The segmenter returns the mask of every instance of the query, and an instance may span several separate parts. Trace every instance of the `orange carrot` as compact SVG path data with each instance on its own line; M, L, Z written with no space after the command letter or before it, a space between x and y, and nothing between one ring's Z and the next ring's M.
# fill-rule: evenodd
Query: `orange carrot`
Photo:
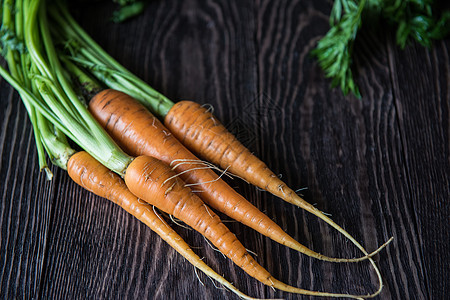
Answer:
M155 158L146 156L139 156L132 161L127 168L125 175L125 182L130 191L138 197L157 207L163 211L179 219L199 232L216 246L219 251L229 258L249 275L263 283L274 288L293 293L318 296L361 298L374 297L379 292L369 295L359 295L339 294L305 290L290 286L277 280L254 259L236 237L206 205L197 195L193 193L168 165Z
M208 109L195 102L189 101L181 101L174 105L164 119L164 123L169 130L188 148L198 155L219 166L244 179L248 182L271 193L276 196L288 202L298 206L315 215L323 220L346 237L367 256L367 251L347 232L319 210L300 197L269 169L267 165L250 152L247 148L240 143L235 136L228 131L212 114ZM392 238L379 248L382 248L394 239ZM371 259L372 266L375 266Z
M82 151L75 154L69 160L67 167L69 175L76 183L97 195L105 198L117 204L153 230L165 241L192 264L194 267L199 269L209 276L222 284L243 299L255 299L244 294L208 266L201 258L197 256L189 246L163 219L156 214L150 205L140 200L130 192L121 178L117 175L102 165L86 152Z
M232 173L243 178L250 183L270 192L275 195L289 202L308 210L313 208L303 200L269 169L265 163L260 160L238 141L235 136L228 131L212 114L208 109L195 102L187 101L181 101L174 105L165 118L164 123L169 130L187 147L195 153L220 166L227 169Z
M367 259L368 256L353 259L331 258L317 253L302 245L286 233L274 222L223 181L208 167L202 166L199 160L175 138L165 126L142 105L131 97L121 92L113 90L105 90L93 97L89 104L89 109L94 116L119 145L128 153L135 156L144 155L155 157L168 164L172 164L185 182L196 187L200 191L199 195L202 200L212 207L226 214L232 218L250 227L276 241L300 252L319 259L335 262L352 262ZM380 251L380 248L369 256L371 256Z

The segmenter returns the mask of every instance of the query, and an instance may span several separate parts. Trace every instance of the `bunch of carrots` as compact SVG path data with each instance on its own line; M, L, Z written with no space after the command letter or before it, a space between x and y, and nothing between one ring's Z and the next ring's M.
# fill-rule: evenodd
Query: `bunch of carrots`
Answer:
M364 298L374 297L380 293L383 285L381 275L372 257L388 244L392 238L375 251L369 254L352 236L311 204L307 203L273 173L270 169L239 142L213 115L206 107L191 101L174 103L139 79L107 54L73 19L62 1L29 0L19 1L2 1L2 37L1 49L8 68L0 67L0 73L18 92L27 110L33 126L40 166L51 177L51 173L46 163L47 155L53 163L66 170L71 178L82 187L117 204L147 225L194 266L242 298L253 299L240 291L201 260L181 237L160 217L159 210L177 218L203 235L221 252L251 276L270 287L292 293L317 296ZM219 211L281 244L317 259L333 262L354 262L369 260L377 275L380 287L372 294L358 295L306 290L288 285L276 279L255 260L237 238L223 223L214 210ZM358 258L336 258L324 256L302 245L286 233L273 221L223 181L221 177L229 172L262 189L317 216L349 239L364 254Z

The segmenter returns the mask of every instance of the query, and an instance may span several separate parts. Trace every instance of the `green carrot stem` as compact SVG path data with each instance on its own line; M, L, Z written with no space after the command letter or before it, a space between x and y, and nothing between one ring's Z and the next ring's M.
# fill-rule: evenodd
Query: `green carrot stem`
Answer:
M72 77L74 77L84 91L93 96L104 89L95 79L90 76L65 56L60 56L60 59L64 66L69 72Z
M130 72L107 53L83 30L71 16L64 5L57 1L55 6L50 7L49 11L52 17L64 33L62 35L68 40L73 40L77 41L79 49L77 49L80 53L94 63L104 65L123 74L132 79L135 86L142 90L141 94L145 96L138 100L140 100L159 117L164 118L170 109L175 104L166 97L152 88L142 80Z
M27 101L23 101L24 105L26 108L32 125L38 157L38 162L40 171L45 171L48 180L52 179L53 175L48 166L45 154L44 146L45 146L42 142L42 133L39 126L37 117L37 113L34 107Z
M21 1L4 1L2 6L3 10L2 19L2 30L9 33L15 41L17 47L8 47L2 50L6 51L5 58L12 77L23 85L28 84L28 78L25 77L22 67L22 60L25 54L19 53L18 46L22 39L21 22L22 24ZM48 179L52 179L52 174L48 167L45 155L45 151L41 139L41 133L37 125L36 112L33 106L27 101L23 101L24 105L28 113L33 129L38 158L38 162L40 170L45 170Z
M86 33L73 18L68 11L66 6L60 1L56 1L56 5L58 10L54 9L54 5L49 7L49 11L53 18L59 22L63 29L69 29L73 32L72 36L76 35L78 40L90 46L99 57L110 65L119 70L123 72L127 72L129 71L120 64L107 53Z
M15 36L15 17L12 15L14 7L13 1L9 0L5 0L3 4L2 23L2 28L3 34L7 33ZM18 69L16 64L17 56L14 50L10 48L7 48L3 50L6 51L5 58L8 63L10 70L11 74L20 81L23 81L23 75L20 69ZM16 41L17 43L17 38Z
M66 77L56 56L56 52L48 30L48 25L46 21L40 19L46 19L45 1L42 4L40 0L28 0L29 10L25 30L25 42L33 61L41 74L35 75L33 79L40 93L47 104L57 117L59 125L52 121L57 126L63 125L64 128L60 128L64 133L75 141L95 158L110 169L122 175L132 158L124 153L106 133L103 129L94 119L87 110L85 106L80 102L72 87L68 82ZM77 113L71 113L76 107ZM44 57L48 57L49 61L45 61Z
M76 152L69 145L65 136L46 119L42 114L38 113L37 115L38 125L42 137L43 143L52 162L61 168L67 171L67 165L69 158Z

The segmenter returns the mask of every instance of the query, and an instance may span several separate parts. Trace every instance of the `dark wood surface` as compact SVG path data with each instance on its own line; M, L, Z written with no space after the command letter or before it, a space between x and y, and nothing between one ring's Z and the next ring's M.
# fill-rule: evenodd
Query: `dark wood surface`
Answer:
M331 1L151 1L144 15L118 26L108 21L113 7L107 3L73 5L72 11L90 34L106 49L123 64L173 100L189 99L213 105L217 116L293 188L309 188L302 192L307 200L329 214L371 251L393 235L396 240L376 258L385 280L385 287L379 299L445 299L449 291L449 178L450 102L449 39L439 42L430 51L414 44L401 51L395 46L393 35L384 30L366 30L357 44L356 69L363 98L345 97L337 90L329 88L329 83L309 53L327 29ZM238 299L233 294L217 287L201 273L198 280L192 266L141 223L110 202L90 194L72 182L64 171L52 167L54 179L49 183L39 171L31 126L17 93L2 79L0 85L0 225L0 299ZM292 285L308 289L352 293L373 291L376 287L376 278L368 263L338 264L320 262L283 247L236 223L228 222L229 226L248 249L258 254L257 260L277 278ZM314 217L238 180L233 180L231 184L299 241L318 251L331 256L348 257L359 255L355 248L337 233ZM308 298L275 291L250 278L209 246L198 234L173 224L176 229L208 264L250 296L267 298L304 299Z

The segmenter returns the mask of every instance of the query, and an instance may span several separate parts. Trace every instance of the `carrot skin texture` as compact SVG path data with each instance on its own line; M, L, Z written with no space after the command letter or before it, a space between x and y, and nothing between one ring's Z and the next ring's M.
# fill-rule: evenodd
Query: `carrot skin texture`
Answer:
M238 141L235 136L228 131L206 108L197 103L190 101L180 101L175 104L164 119L164 124L187 148L222 168L227 168L230 172L243 178L250 183L279 196L279 190L286 185L269 169L265 163L260 160Z
M190 101L180 101L175 104L164 119L164 123L169 130L185 145L195 153L213 163L218 165L222 168L226 168L232 173L246 180L247 182L267 191L289 203L296 205L317 216L351 240L362 252L367 255L366 249L365 251L354 238L315 207L300 197L279 178L274 172L270 170L266 164L254 155L231 134L212 114L209 110L197 103Z
M228 185L213 171L198 164L189 163L181 160L199 161L197 157L193 154L154 116L141 104L129 95L112 89L108 89L100 92L92 98L89 104L89 110L97 120L121 147L129 154L134 156L145 155L155 157L169 164L174 163L176 169L183 181L197 186L194 188L200 190L199 197L210 206L281 244L312 257L326 261L335 262L355 262L365 260L368 256L350 259L342 258L332 258L315 252L304 246L287 234L273 221ZM377 253L381 248L371 254ZM227 131L223 127L222 132ZM266 171L270 172L267 166Z
M168 164L178 159L198 160L198 158L194 155L175 138L165 126L142 105L131 97L118 91L112 90L106 90L97 94L89 103L89 108L92 114L120 146L128 153L134 156L145 155L154 157ZM180 164L176 169L183 181L189 184L204 183L195 186L202 191L199 195L202 200L212 207L226 214L232 218L244 224L282 244L307 254L326 260L328 258L306 248L284 232L279 226L222 180L210 169L200 169L189 171L194 166L190 164Z
M213 115L208 109L195 102L189 101L180 101L173 106L164 119L164 123L169 130L188 148L201 157L219 166L244 179L248 182L271 193L276 196L309 212L320 218L350 240L367 257L368 253L361 244L354 239L351 235L318 209L300 197L269 169L267 165L254 155L231 134ZM369 261L376 271L379 282L379 288L374 295L379 294L383 287L381 274L373 259L369 258ZM392 238L379 248L380 249L389 243Z
M176 177L171 178L175 173L165 164L161 161L155 158L146 156L140 156L135 158L128 168L125 175L125 183L133 194L140 198L157 207L163 211L181 220L206 237L225 255L231 259L251 276L269 285L270 274L258 264L248 253L245 248L238 240L234 234L223 224L218 216L210 209L206 205L203 201L188 188L182 180Z
M251 276L266 285L288 292L300 294L318 296L360 298L372 297L376 294L368 295L355 295L330 293L300 289L286 284L274 278L269 272L256 262L236 237L206 205L202 200L189 189L181 179L172 176L176 174L164 163L156 158L145 156L139 156L130 163L125 174L125 182L130 191L138 197L179 219L200 233L244 271Z
M153 230L165 241L193 265L208 275L224 285L240 297L246 299L255 299L244 294L209 267L200 257L195 254L187 243L161 218L153 211L151 206L147 203L138 199L135 195L130 192L124 182L119 176L102 165L86 152L82 151L73 155L68 162L68 171L69 175L75 182L89 191L97 195L107 199L119 205L129 213L134 216Z

